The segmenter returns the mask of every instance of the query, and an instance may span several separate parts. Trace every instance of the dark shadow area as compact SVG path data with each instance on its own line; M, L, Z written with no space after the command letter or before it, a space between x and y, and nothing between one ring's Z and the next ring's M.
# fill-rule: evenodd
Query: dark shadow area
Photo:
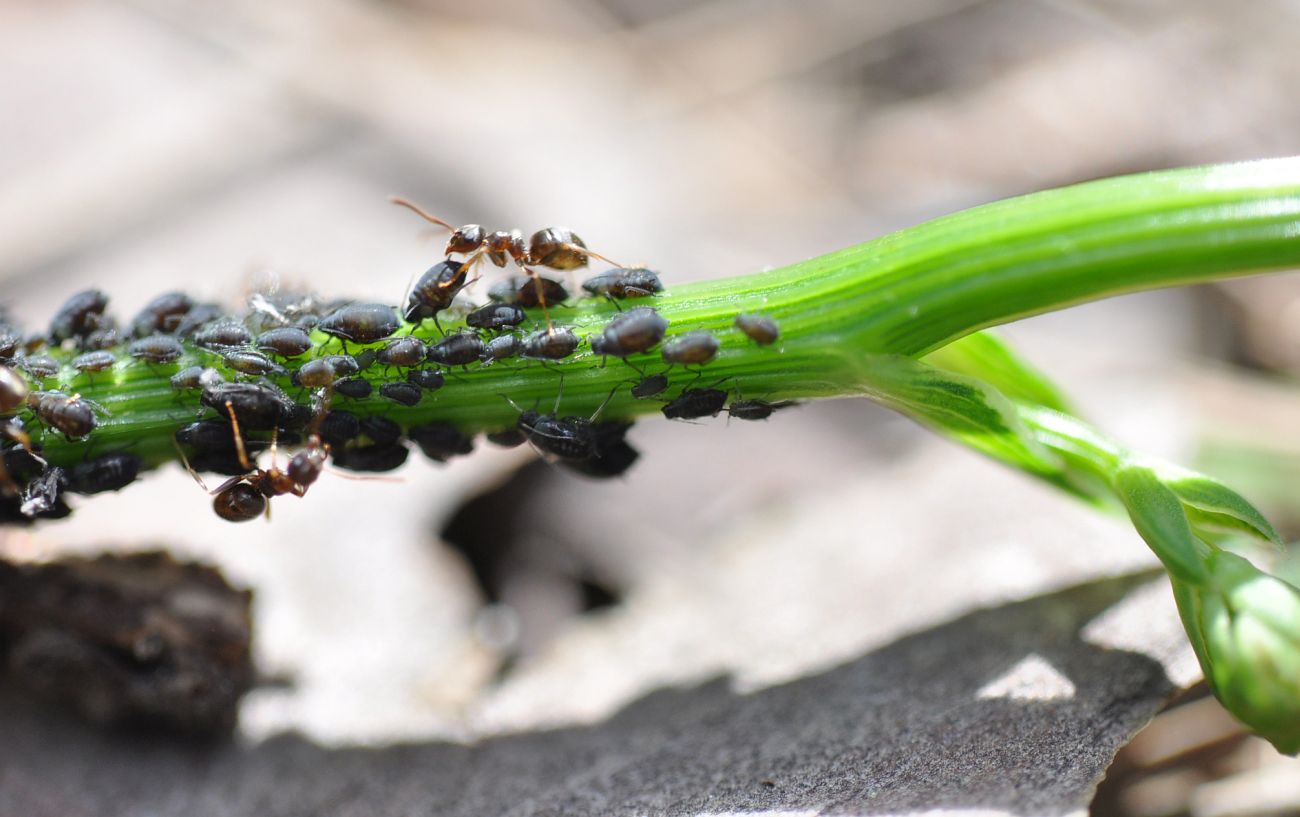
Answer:
M1173 691L1161 665L1144 655L1089 646L1078 635L1084 625L1150 577L1146 574L1086 584L1023 602L982 610L899 640L832 669L750 694L737 694L723 678L695 687L655 691L595 725L501 736L470 745L434 741L381 747L326 748L293 734L255 745L198 746L158 737L98 733L61 713L43 709L6 688L0 691L0 815L122 815L627 815L814 810L824 814L881 814L940 807L1003 809L1022 815L1052 815L1081 808L1117 749L1163 705ZM1033 653L1074 684L1075 695L1048 700L978 697L978 691Z

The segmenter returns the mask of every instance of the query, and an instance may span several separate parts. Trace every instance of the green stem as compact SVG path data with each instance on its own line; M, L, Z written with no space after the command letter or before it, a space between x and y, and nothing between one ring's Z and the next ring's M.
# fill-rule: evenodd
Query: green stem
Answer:
M689 330L713 331L722 343L720 355L696 377L676 369L668 397L687 387L719 386L748 398L803 399L853 395L861 361L870 354L920 356L985 327L1111 295L1300 265L1300 160L1286 159L1160 172L1095 182L1012 199L958 213L854 247L765 273L679 286L641 303L655 306L670 322L669 336ZM605 416L628 417L658 411L662 403L631 398L627 386L638 378L631 368L611 359L606 366L584 343L575 356L555 364L515 361L450 373L446 387L407 408L375 397L363 400L337 399L335 405L361 415L382 414L406 426L444 419L472 431L510 427L518 413L504 398L549 410L559 389L557 373L563 373L563 414L589 414L613 392ZM128 448L152 463L173 458L171 433L200 414L196 395L173 392L167 378L184 364L220 365L220 358L193 348L178 365L160 366L126 363L94 377L62 375L44 387L79 392L110 412L87 440L69 442L56 434L37 435L52 463L69 464L104 451ZM552 310L556 320L584 337L599 331L615 312L607 302L591 300ZM775 346L757 347L731 325L738 312L760 312L778 320L783 336ZM642 370L657 372L664 368L656 352L630 358ZM365 374L377 384L403 378L401 372L372 369ZM339 343L319 335L314 355L340 351ZM432 326L404 330L423 337L437 337ZM535 314L530 329L543 325Z

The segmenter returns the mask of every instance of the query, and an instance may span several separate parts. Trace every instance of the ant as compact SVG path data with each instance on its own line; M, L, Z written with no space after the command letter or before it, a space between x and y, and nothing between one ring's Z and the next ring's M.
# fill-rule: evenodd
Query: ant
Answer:
M329 446L321 441L319 435L314 433L309 437L306 447L291 458L283 471L276 464L277 445L276 430L272 430L271 449L272 466L268 469L259 468L249 459L233 403L226 399L225 405L230 421L235 448L240 465L247 470L244 474L232 477L214 489L210 489L190 464L178 441L173 440L183 464L201 488L214 497L213 506L215 513L223 519L234 522L251 521L264 513L269 521L270 515L269 499L291 493L301 498L320 475L329 456Z
M550 320L541 277L531 267L542 267L564 271L570 271L587 265L589 257L594 257L616 267L621 265L587 248L581 238L567 228L551 227L537 231L525 242L522 233L519 229L488 231L481 225L471 224L458 227L430 214L414 203L404 198L392 196L390 202L408 209L425 220L451 232L444 252L446 256L461 254L467 257L465 265L470 266L485 256L499 269L512 260L534 283L540 304L549 324Z

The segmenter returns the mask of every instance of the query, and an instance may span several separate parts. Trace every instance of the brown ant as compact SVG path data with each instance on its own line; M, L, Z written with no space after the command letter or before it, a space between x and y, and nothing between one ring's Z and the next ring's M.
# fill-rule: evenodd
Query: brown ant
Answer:
M408 209L427 221L448 230L451 234L445 248L444 255L461 254L467 257L465 265L469 266L485 256L500 269L511 260L532 279L536 288L539 303L550 324L541 278L532 267L542 267L564 271L569 271L586 266L591 256L618 268L617 263L587 248L581 238L567 228L551 227L537 231L525 242L522 233L519 229L488 231L481 225L473 224L456 227L445 221L430 214L414 203L401 197L393 196L389 201Z
M329 446L314 433L309 437L306 447L291 458L283 471L276 464L277 445L276 432L272 431L271 450L272 466L268 469L259 468L249 459L233 404L227 399L225 406L229 417L237 458L247 473L229 478L215 489L209 489L200 475L194 470L179 443L173 440L184 466L199 485L213 497L213 508L218 516L228 521L239 522L253 520L264 513L269 521L270 515L269 499L291 493L301 498L319 476L329 456Z

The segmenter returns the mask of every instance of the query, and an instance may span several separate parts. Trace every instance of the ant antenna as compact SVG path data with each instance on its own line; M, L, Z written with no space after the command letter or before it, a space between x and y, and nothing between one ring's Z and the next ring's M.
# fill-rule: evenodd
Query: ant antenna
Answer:
M409 200L399 196L389 196L389 201L394 204L410 210L420 217L451 232L455 232L455 227L448 223L430 214L419 206Z

